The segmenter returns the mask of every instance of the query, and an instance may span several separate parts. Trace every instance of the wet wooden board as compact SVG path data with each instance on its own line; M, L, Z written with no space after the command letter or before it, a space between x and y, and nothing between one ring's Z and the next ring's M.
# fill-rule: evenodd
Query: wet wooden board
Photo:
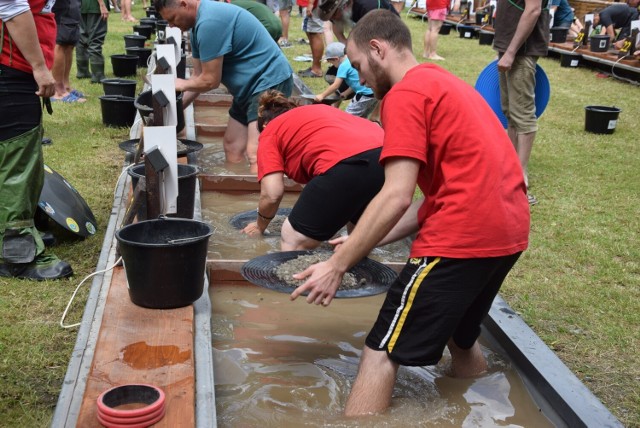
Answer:
M115 267L105 306L102 322L77 424L80 427L98 427L96 401L98 396L107 389L122 384L139 383L152 384L161 388L166 394L166 415L154 427L195 427L195 379L193 333L194 312L192 306L168 310L148 309L137 306L132 303L128 295L126 275L123 267Z

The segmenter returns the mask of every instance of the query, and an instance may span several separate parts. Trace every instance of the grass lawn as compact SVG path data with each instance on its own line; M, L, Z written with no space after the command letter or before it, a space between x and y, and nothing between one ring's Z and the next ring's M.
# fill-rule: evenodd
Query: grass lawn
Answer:
M640 426L640 247L638 208L640 204L640 140L638 136L640 87L610 78L599 78L594 70L562 68L556 59L539 60L551 83L551 99L541 119L530 163L530 186L540 203L532 208L531 244L502 288L502 296L625 426ZM96 267L112 205L114 188L123 164L124 154L117 145L128 138L128 129L110 129L102 126L99 96L103 94L102 86L75 79L75 64L71 82L89 97L85 104L54 104L54 114L44 118L45 133L55 144L44 148L45 162L65 177L87 201L99 222L98 235L82 241L64 239L53 251L73 265L75 277L55 283L0 279L0 427L40 427L49 426L76 338L76 329L63 329L59 325L61 315L76 285ZM473 40L461 39L454 33L440 37L438 53L447 59L439 64L472 85L483 68L495 58L492 49ZM614 135L591 135L584 131L584 107L588 105L616 106L623 109ZM112 77L109 55L124 52L123 35L132 33L132 25L121 21L119 14L111 14L105 51L107 76ZM296 42L305 37L300 28L301 20L294 11L289 35L295 46L284 51L296 71L310 65L292 59L309 51L308 45ZM420 59L425 24L419 18L405 18L414 35L414 51ZM89 284L82 287L67 318L67 323L80 322ZM304 79L316 93L326 86L323 79ZM145 15L138 1L133 14L139 18Z

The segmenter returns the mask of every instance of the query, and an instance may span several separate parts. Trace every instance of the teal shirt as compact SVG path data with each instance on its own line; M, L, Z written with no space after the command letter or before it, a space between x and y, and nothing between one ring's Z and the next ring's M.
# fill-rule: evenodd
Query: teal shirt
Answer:
M246 101L254 94L259 93L284 81L291 76L292 70L285 56L264 27L252 14L235 5L214 1L202 1L198 9L195 25L191 32L192 56L204 63L224 56L221 82L238 101Z
M353 68L348 58L345 56L343 60L340 64L336 73L336 77L341 78L346 82L349 87L353 90L355 94L373 95L372 89L366 86L360 84L359 74L355 68Z

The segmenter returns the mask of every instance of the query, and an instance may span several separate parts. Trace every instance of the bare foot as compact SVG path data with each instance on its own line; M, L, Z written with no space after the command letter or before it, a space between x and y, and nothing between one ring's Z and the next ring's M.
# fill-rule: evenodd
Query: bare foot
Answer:
M460 348L450 339L447 345L451 354L451 366L448 374L453 377L462 378L468 378L480 375L487 371L487 363L482 353L479 343L476 341L472 347L468 349Z
M440 61L445 60L445 58L440 56L436 54L433 54L428 56L425 58L431 60Z

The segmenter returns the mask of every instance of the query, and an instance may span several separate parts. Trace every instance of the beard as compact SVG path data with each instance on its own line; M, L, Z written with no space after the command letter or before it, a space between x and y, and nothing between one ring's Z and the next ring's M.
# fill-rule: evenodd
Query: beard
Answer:
M373 91L376 99L381 100L388 93L392 86L391 82L389 78L384 72L378 63L374 61L371 55L367 52L367 59L369 64L369 68L373 76L373 80L367 80L367 84Z

